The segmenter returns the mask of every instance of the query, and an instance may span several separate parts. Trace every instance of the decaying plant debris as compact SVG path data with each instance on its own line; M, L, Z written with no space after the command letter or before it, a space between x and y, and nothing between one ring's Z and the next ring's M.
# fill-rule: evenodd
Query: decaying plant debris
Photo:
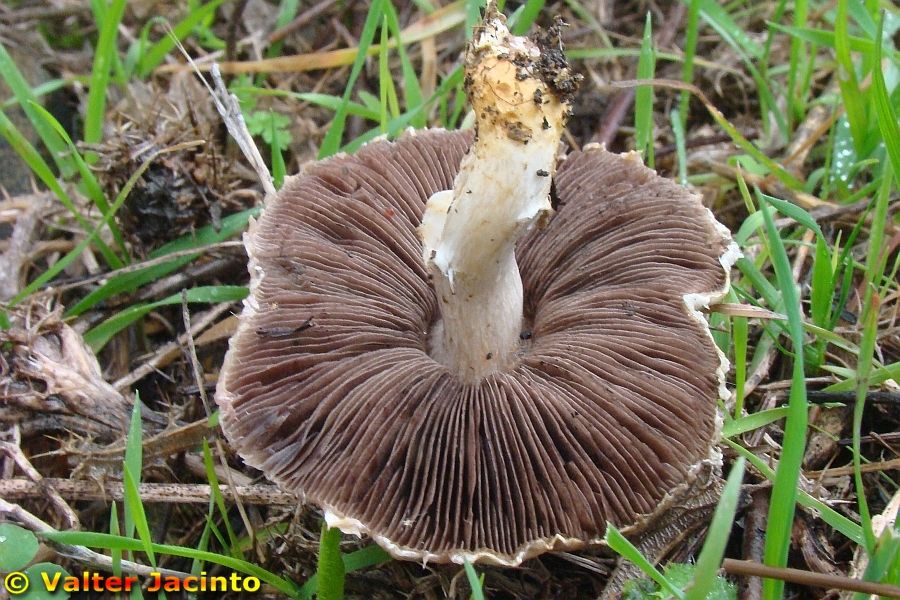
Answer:
M139 273L141 264L159 265L155 251L168 242L201 230L212 236L235 215L258 206L266 193L228 136L206 92L175 53L155 73L111 86L102 140L79 149L97 156L91 167L110 202L127 186L130 176L146 167L116 217L135 265L108 266L95 242L48 284L8 308L0 340L0 517L36 530L109 531L110 503L124 497L122 466L133 403L140 396L144 462L141 488L155 540L195 547L206 522L210 467L222 484L231 527L240 532L254 531L243 551L246 559L302 584L315 570L322 514L280 490L242 463L208 421L212 394L240 305L231 299L203 304L175 302L155 308L113 337L95 355L90 330L135 303L156 301L198 286L247 285L246 260L238 233L180 253L186 263L140 286L123 289L74 316L66 313L116 276ZM276 1L224 2L203 32L184 41L202 70L219 59L228 83L239 89L257 84L285 92L311 92L341 96L353 63L341 49L358 45L369 4L324 1L301 7L292 25L276 28ZM701 175L695 187L719 220L736 232L748 217L738 182L804 207L817 222L829 244L845 245L857 222L863 223L847 252L864 264L872 231L871 193L845 204L737 167L731 159L741 153L699 101L690 104L685 140L687 172ZM789 140L778 139L759 117L759 97L738 53L710 30L703 30L694 82L737 130L802 181L829 162L825 150L831 126L842 114L825 103L807 112ZM7 302L84 240L86 229L36 181L31 188L14 187L0 167L0 299ZM855 395L824 390L838 378L821 369L806 379L812 408L800 487L850 519L858 520L850 451ZM50 78L89 74L96 29L88 4L38 1L0 8L0 41L35 55ZM647 8L653 14L659 50L678 54L684 46L685 7L679 2L581 2L603 31L562 2L548 2L537 23L548 27L557 13L570 25L561 33L568 48L598 47L608 37L618 46L639 49ZM637 78L636 57L574 61L585 80L563 141L574 150L601 139L616 151L632 148L632 100L610 83ZM610 555L586 550L543 555L515 569L485 568L485 590L491 598L595 598L615 563ZM862 421L863 479L878 527L888 527L896 515L900 446L900 389L889 377L870 389ZM267 126L280 142L289 175L314 158L335 113L310 101L286 96L241 96L247 114L258 113L256 140L268 162ZM415 3L396 2L400 26L421 37L407 48L427 97L459 61L464 42L464 14L441 2L433 19L422 14ZM391 562L347 575L347 596L362 598L468 598L471 593L460 568ZM790 344L780 347L762 332L783 316L768 305L769 312L749 312L750 357L744 389L745 408L754 413L786 404L790 387ZM860 578L867 565L864 553L827 525L816 511L797 508L789 566L813 573ZM727 556L761 562L771 484L758 471L747 469L738 524L733 531ZM877 314L876 358L882 365L900 361L900 292L888 281ZM666 112L679 91L655 90L656 167L667 177L677 173L678 151ZM854 345L860 344L866 287L859 268L847 279L850 287L833 331ZM122 23L121 53L154 13L176 22L185 16L183 2L130 2ZM78 141L89 89L77 82L44 99L48 110L57 115ZM792 272L808 311L816 240L809 231L800 229L788 249ZM773 466L784 442L783 420L734 438ZM88 564L104 567L108 558L86 550L47 546L47 557L78 571ZM889 272L900 246L895 187L882 240ZM764 5L735 17L744 30L762 36L775 7ZM834 69L817 64L809 76L814 94L838 93ZM703 531L689 531L672 549L669 559L689 561L703 542ZM858 366L853 351L829 344L822 357L825 364L851 371ZM376 55L363 68L357 88L379 97L379 61ZM83 188L62 183L91 226L101 221ZM798 598L847 597L835 588L795 585L789 591ZM770 63L787 63L792 48L788 36L773 37ZM374 124L351 114L343 140L356 139ZM461 100L448 92L443 106L432 106L428 122L434 125ZM174 572L190 571L190 560L161 555L159 565ZM739 578L741 599L760 598L759 580ZM658 61L656 77L679 80L681 64ZM29 45L27 29L44 31L58 42ZM393 53L387 65L396 83L403 80L401 63ZM155 151L197 140L195 144L144 163ZM767 250L753 241L741 249L752 262ZM262 62L272 45L291 60ZM350 552L369 543L346 536L341 549ZM102 227L98 238L115 249L116 240ZM203 45L214 36L224 44L221 53ZM277 129L273 114L289 115L288 124ZM212 467L204 463L203 443L212 448ZM126 562L125 571L138 572L145 566ZM74 41L61 44L61 32L73 33ZM779 227L795 227L795 221L781 217ZM725 331L725 317L713 315L719 329ZM726 466L736 456L725 448Z
M1 335L4 345L0 367L0 418L4 423L19 424L20 432L27 438L58 433L93 437L99 442L112 442L124 434L131 402L105 381L96 357L73 328L62 321L60 308L52 310L37 304L31 304L13 311L10 327Z

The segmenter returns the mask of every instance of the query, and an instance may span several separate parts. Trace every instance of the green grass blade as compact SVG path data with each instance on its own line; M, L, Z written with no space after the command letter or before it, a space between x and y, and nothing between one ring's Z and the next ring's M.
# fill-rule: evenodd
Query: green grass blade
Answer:
M38 152L13 124L4 113L0 110L0 133L34 173L60 201L73 216L81 227L86 231L91 229L91 224L80 212L69 195ZM98 248L107 264L112 267L117 268L122 266L122 261L99 237L96 241ZM21 298L12 301L13 305L22 299Z
M900 581L900 528L886 527L877 541L874 551L870 553L868 561L863 576L863 580L897 585ZM868 594L856 593L853 600L869 600L872 596Z
M207 551L202 551L192 548L166 544L152 543L151 550L155 553L201 560L258 578L276 589L290 598L300 598L299 590L293 583L258 566L243 560ZM41 533L40 537L65 544L80 545L89 547L135 551L144 551L143 543L139 540L99 533L87 532L61 531L49 533Z
M153 310L164 306L180 304L182 297L181 293L177 293L159 301L132 306L112 316L88 331L84 335L84 340L92 349L96 353L100 351L113 336L123 329L141 318ZM223 286L202 286L193 288L186 291L187 301L191 303L212 303L229 302L243 300L248 294L248 289L243 286Z
M462 83L463 77L463 68L459 66L443 80L429 99L418 107L399 116L388 123L387 134L391 138L407 127L415 115L421 111L428 109L432 103L448 94L453 88ZM363 134L350 142L340 150L351 154L364 144L383 134L380 126ZM464 103L464 93L463 98L459 100L458 108ZM451 123L456 121L453 116Z
M709 527L708 533L694 570L695 575L692 583L685 591L685 600L706 600L716 581L718 570L721 565L732 527L740 494L740 488L744 473L746 459L738 458L735 462L728 477L722 494Z
M732 419L724 424L722 432L722 437L729 438L735 437L744 433L758 429L786 417L788 411L787 407L779 407L760 411Z
M768 211L763 210L772 263L788 319L788 327L793 348L793 371L782 451L772 491L764 551L764 560L767 565L782 567L786 566L797 495L797 486L806 441L807 407L803 348L805 343L800 302L792 275L791 266L781 238ZM780 598L783 592L784 582L767 578L763 584L764 597L768 600ZM761 207L765 208L767 201L760 196Z
M464 563L464 568L468 582L472 591L472 600L485 600L482 583L473 565L466 559Z
M833 140L827 174L828 179L827 188L823 189L823 194L836 185L838 193L852 184L851 177L854 172L854 166L858 161L858 157L847 117L845 115L838 118L833 128Z
M879 10L877 2L871 3L871 7L867 7L861 0L851 0L848 4L848 10L854 21L858 24L865 34L872 38L876 36L877 26L874 19L877 15Z
M156 67L162 63L168 53L175 47L177 42L187 37L194 29L198 25L215 12L225 0L212 0L202 6L188 12L187 16L172 28L172 35L165 35L145 52L139 61L138 74L142 77L148 77Z
M797 500L800 505L816 511L827 524L853 542L859 544L863 544L863 534L860 526L839 513L823 502L801 490ZM775 479L775 470L768 466L767 462L731 439L724 438L723 442L745 458L758 471L765 477L771 481Z
M123 468L131 472L136 481L140 481L142 466L142 452L143 448L142 439L141 408L141 402L139 393L135 393L128 433L126 439L124 462Z
M30 90L35 98L43 97L63 88L70 86L76 78L57 78L37 85ZM19 105L19 99L14 96L8 98L0 105L0 109L5 110Z
M880 66L882 61L884 18L878 22L878 33L875 46L874 62L878 67L873 69L872 78L873 77L872 93L874 97L875 112L879 129L889 157L894 175L900 174L900 126L898 126L898 118L891 101L886 85L883 71Z
M740 258L736 263L736 265L744 277L745 277L751 282L753 286L762 296L771 311L779 312L782 308L782 301L778 291L765 277L753 262L745 258Z
M486 0L464 0L465 6L465 35L467 40L470 40L472 36L474 27L480 22L482 10L486 7Z
M326 94L308 93L298 93L294 96L300 100L321 106L336 111L340 107L342 102L341 98ZM372 121L378 121L380 117L379 113L360 103L354 102L348 102L346 105L346 111L348 115L357 116L365 118Z
M165 152L164 150L155 153L142 163L140 167L134 172L122 188L110 209L96 226L78 245L29 284L10 301L12 305L16 304L52 279L76 259L93 240L97 238L99 232L113 218L115 213L122 205L133 187L156 157Z
M365 62L383 11L383 0L373 0L368 12L360 37L358 49L342 98L342 102L335 115L319 150L318 158L321 159L332 155L337 152L340 147L345 125L347 113L346 105L349 101L353 88Z
M120 535L118 514L118 505L115 501L110 504L110 528L109 532L111 535L118 536ZM122 551L118 549L110 550L110 554L112 561L112 574L116 576L121 576L121 569Z
M645 162L650 168L654 167L653 103L653 89L651 85L638 86L635 92L635 143L637 151L641 153ZM652 32L652 21L651 14L649 11L646 16L640 55L637 70L638 79L648 80L654 78L655 68L655 63Z
M142 468L142 453L143 447L142 440L141 407L140 395L136 393L134 401L128 433L126 439L124 462L123 467L124 471L131 473L133 480L140 481ZM125 537L133 537L135 528L133 514L130 510L130 505L126 500L124 519Z
M73 160L67 153L65 147L54 133L34 112L33 105L37 103L37 99L30 85L26 80L7 51L4 45L0 41L0 75L7 84L43 142L64 179L70 178L77 170ZM15 146L11 141L10 146Z
M95 50L84 120L84 141L91 144L99 143L102 139L103 128L106 112L106 99L113 63L117 58L117 51L116 44L118 31L128 0L112 0L108 5L103 1L102 10L103 17ZM94 153L88 153L86 162L93 163L97 157Z
M140 496L137 483L133 474L128 470L124 470L124 495L126 507L126 512L132 515L132 521L142 545L141 549L146 553L151 563L155 565L156 561L148 522Z
M340 549L341 533L338 528L330 528L323 524L320 540L317 568L318 584L317 599L322 600L342 600L344 596L345 571Z
M213 536L223 548L228 548L229 544L228 540L223 536L213 520L213 516L214 515L210 514L205 515L206 521L206 526L205 528L209 530Z
M444 122L446 127L451 129L463 126L462 121L464 112L467 105L465 88L462 77L463 72L460 66L453 74L459 73L459 82L454 91L453 109L447 120Z
M745 389L747 370L747 352L749 335L748 318L737 316L732 319L732 325L734 345L735 377L735 402L734 409L736 418L740 416L743 412L745 397Z
M342 557L346 572L350 572L381 564L391 560L391 556L383 549L379 546L374 544L348 554L343 554Z
M251 133L260 135L269 147L271 160L273 185L277 190L282 186L286 173L286 167L283 156L283 151L289 147L291 142L291 136L286 127L291 122L287 116L271 111L257 111L250 114L245 120Z
M850 126L852 137L858 153L863 153L869 127L866 106L866 96L860 89L851 53L848 30L848 0L838 0L835 21L835 51L837 63L837 79L845 111Z
M870 387L879 385L890 379L895 380L900 378L900 361L878 367L873 369L868 379L868 384ZM829 371L847 377L844 381L839 382L826 387L823 391L830 392L845 392L854 390L858 384L859 379L854 370L835 367L829 367Z
M386 132L389 118L396 118L399 114L399 107L388 59L389 55L387 18L383 16L380 30L381 34L381 41L379 47L379 112L382 129ZM391 0L385 0L386 5Z
M797 39L820 46L829 47L827 48L836 49L836 39L834 31L804 27L800 28L781 24L775 22L771 22L767 25L774 30L787 34ZM849 45L850 51L871 54L875 51L875 43L870 39L847 35L846 39ZM898 57L896 52L892 51L893 59L897 60Z
M66 312L66 317L78 316L105 300L119 294L133 291L145 284L156 280L181 268L201 256L199 252L191 255L174 257L169 261L142 268L137 263L131 266L129 271L110 276L105 284L90 293ZM147 260L156 260L175 253L181 253L194 249L201 250L206 246L217 244L230 238L245 230L250 218L258 216L260 208L252 208L229 216L222 219L218 227L207 225L183 237L168 243L149 254Z
M875 548L875 538L872 529L871 518L862 478L860 439L862 420L873 365L875 348L879 332L879 319L881 299L876 290L885 270L887 255L883 245L889 199L891 195L893 175L891 162L886 162L882 171L881 185L875 199L875 209L873 213L865 271L866 277L866 285L862 303L862 334L857 368L856 401L853 414L852 448L853 452L854 477L858 503L867 552L871 555Z
M806 60L806 49L804 41L796 37L791 37L787 94L789 126L803 118L805 111L802 105L806 97L807 89L800 89L800 83L797 79L801 79L800 72L805 69L804 64ZM793 8L793 27L802 28L806 26L808 14L808 4L806 0L795 0Z
M722 4L713 0L700 0L700 12L705 21L724 39L735 48L755 59L760 59L763 55L763 49L726 11Z
M527 0L517 12L516 18L510 25L511 32L515 35L524 35L528 33L544 6L546 0Z
M151 563L155 566L155 557L152 550L152 541L149 530L149 526L139 492L138 485L141 479L143 446L141 416L141 403L139 394L135 393L130 424L127 436L123 466L124 517L125 535L129 538L133 538L136 530L141 541L142 549L147 555ZM141 592L132 592L132 597L142 597Z
M358 570L377 565L382 564L391 560L391 556L379 546L373 545L347 554L343 554L342 557L345 573L349 573ZM315 595L318 588L318 575L314 574L304 584L297 595L298 600L307 600Z
M393 39L397 41L397 49L401 64L401 70L403 81L403 89L405 106L408 111L423 104L422 90L415 69L410 60L401 36L401 31L396 10L391 0L387 0L384 5L384 12L389 30ZM427 125L427 115L423 112L419 112L411 120L411 127L422 128Z
M852 433L852 452L854 472L854 480L866 551L870 554L874 551L875 540L871 525L871 517L861 471L861 433L862 419L865 407L876 340L878 333L878 316L881 303L878 295L873 292L869 283L864 298L863 312L861 322L863 327L859 358L857 366L856 399L853 412Z
M206 475L211 491L211 500L218 509L225 526L228 539L222 546L229 549L231 555L237 558L243 558L240 552L240 544L231 524L231 520L225 505L224 497L221 492L212 454L207 439L202 439L202 453Z
M271 96L295 99L302 102L306 102L335 111L342 105L342 98L329 94L306 92L294 92L287 90L260 88L255 86L234 86L229 89L239 97L249 94L263 96ZM378 111L363 104L351 101L346 104L347 115L358 116L377 122L379 118Z
M421 10L427 14L430 14L436 10L435 6L434 6L430 0L413 0L413 3Z
M75 162L85 190L88 196L102 213L108 212L110 208L100 184L73 142L71 138L59 122L42 106L35 104L33 107L37 115L56 131L69 150ZM122 255L127 260L128 256L123 236L115 221L110 221L109 227Z
M670 113L670 121L675 142L677 163L678 167L677 172L677 182L682 185L687 185L688 181L687 174L687 162L684 124L678 109L673 109Z
M279 5L279 11L276 20L275 27L280 28L286 26L294 19L297 14L300 2L300 0L280 0Z
M678 600L684 600L684 594L676 587L628 540L622 534L617 528L608 522L605 538L607 545L625 559L630 561L634 564L647 576L655 581L661 588Z
M742 417L744 408L744 392L747 370L747 353L749 332L748 331L748 317L732 316L731 323L733 346L733 361L735 372L734 380L735 384L735 398L733 418L726 421L726 427L734 421ZM740 301L734 287L728 291L727 302L737 303Z
M766 203L770 204L783 214L795 220L802 225L816 233L818 239L825 239L820 227L813 217L806 211L795 204L761 193L757 195L765 198Z
M688 0L689 4L687 24L685 30L685 37L684 60L682 71L682 81L689 84L693 83L693 69L697 43L698 39L700 4L700 0ZM680 116L682 128L686 128L689 111L690 94L685 90L680 93L678 112Z
M287 25L296 17L299 6L299 0L281 0L277 17L275 23L275 29L277 30ZM272 58L280 55L283 47L283 40L279 40L267 48L266 53L266 58Z
M816 242L816 248L811 277L810 306L810 315L813 322L820 327L828 327L831 317L831 310L835 287L834 274L832 270L832 256L824 239L820 238Z

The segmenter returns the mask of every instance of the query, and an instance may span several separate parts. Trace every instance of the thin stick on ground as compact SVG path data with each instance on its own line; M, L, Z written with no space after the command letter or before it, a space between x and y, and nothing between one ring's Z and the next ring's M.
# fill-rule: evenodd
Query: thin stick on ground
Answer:
M827 589L837 589L889 597L900 597L900 586L863 581L841 576L811 572L797 569L774 567L749 561L730 559L724 559L723 568L729 574L777 579L787 582Z
M88 480L77 480L57 478L45 478L40 481L33 481L17 478L0 481L0 496L9 500L18 500L28 498L45 498L49 492L71 501L124 501L124 485L120 482L99 482ZM142 503L175 503L208 504L212 491L211 486L206 484L172 484L141 483L138 488ZM298 499L295 495L279 490L275 485L219 485L219 493L228 500L234 500L237 496L245 504L276 506L288 506L298 504Z
M41 475L31 464L31 463L22 451L17 445L7 442L0 442L0 452L5 453L19 468L23 473L37 485L40 486L44 478ZM67 527L74 529L80 528L80 521L76 513L62 497L53 489L49 488L41 495L50 499L51 503L59 511L66 523ZM2 494L2 497L7 498L10 496Z
M217 305L211 309L202 313L193 322L189 331L181 334L173 341L165 344L156 350L152 357L127 375L114 382L113 387L120 391L128 389L135 383L175 359L189 338L197 335L215 322L234 305L231 301Z
M241 496L237 493L235 483L231 475L231 470L225 458L226 454L220 440L217 436L214 441L218 457L223 468L227 480L228 486L232 491L236 507L246 530L250 536L254 546L256 546L255 537L255 530L243 505ZM208 418L212 416L211 409L204 384L201 365L197 356L195 343L192 335L188 335L186 340L188 353L192 367L192 371L199 394ZM186 332L191 332L191 322L187 299L186 290L182 290L182 316Z

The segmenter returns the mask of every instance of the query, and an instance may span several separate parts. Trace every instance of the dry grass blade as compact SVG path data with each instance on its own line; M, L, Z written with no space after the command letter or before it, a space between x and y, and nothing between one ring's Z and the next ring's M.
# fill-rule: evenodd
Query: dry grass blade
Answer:
M272 176L254 141L245 123L242 110L236 97L228 91L223 81L217 64L213 63L210 69L215 88L212 88L201 74L200 69L169 28L168 34L176 40L177 46L208 91L229 132L256 173L262 185L266 195L274 195L276 191L274 185Z
M729 316L740 316L750 318L755 318L773 320L784 320L788 317L782 314L758 307L746 305L729 303L720 303L709 306L709 311Z
M237 99L234 95L229 93L221 77L218 66L214 64L211 73L215 83L215 93L210 88L210 93L222 118L229 132L257 174L267 196L276 194L272 176L253 139L247 128Z
M218 62L218 67L222 73L230 74L251 73L285 73L329 69L353 64L359 49L355 47L323 52L318 52L251 61ZM404 29L400 36L404 44L415 43L435 36L462 24L465 19L464 3L458 0L439 9ZM156 70L160 73L184 71L190 67L183 65L163 65ZM380 50L380 45L372 44L367 52L371 55L376 55ZM201 64L196 67L207 72L213 68L210 64ZM398 41L392 38L388 43L388 47L397 47Z

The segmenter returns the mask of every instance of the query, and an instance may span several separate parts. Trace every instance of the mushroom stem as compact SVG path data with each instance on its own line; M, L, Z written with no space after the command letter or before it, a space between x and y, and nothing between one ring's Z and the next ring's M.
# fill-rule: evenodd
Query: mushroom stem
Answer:
M537 43L509 34L502 15L491 5L468 50L466 58L466 87L476 118L476 141L462 161L453 189L434 194L427 202L419 232L423 242L423 259L432 277L442 317L432 336L432 355L455 371L464 381L475 382L493 372L513 366L519 348L523 314L523 288L515 257L515 242L536 223L546 222L552 210L549 198L551 181L556 169L556 155L569 110L569 97L576 90L578 78L569 71L554 28Z

